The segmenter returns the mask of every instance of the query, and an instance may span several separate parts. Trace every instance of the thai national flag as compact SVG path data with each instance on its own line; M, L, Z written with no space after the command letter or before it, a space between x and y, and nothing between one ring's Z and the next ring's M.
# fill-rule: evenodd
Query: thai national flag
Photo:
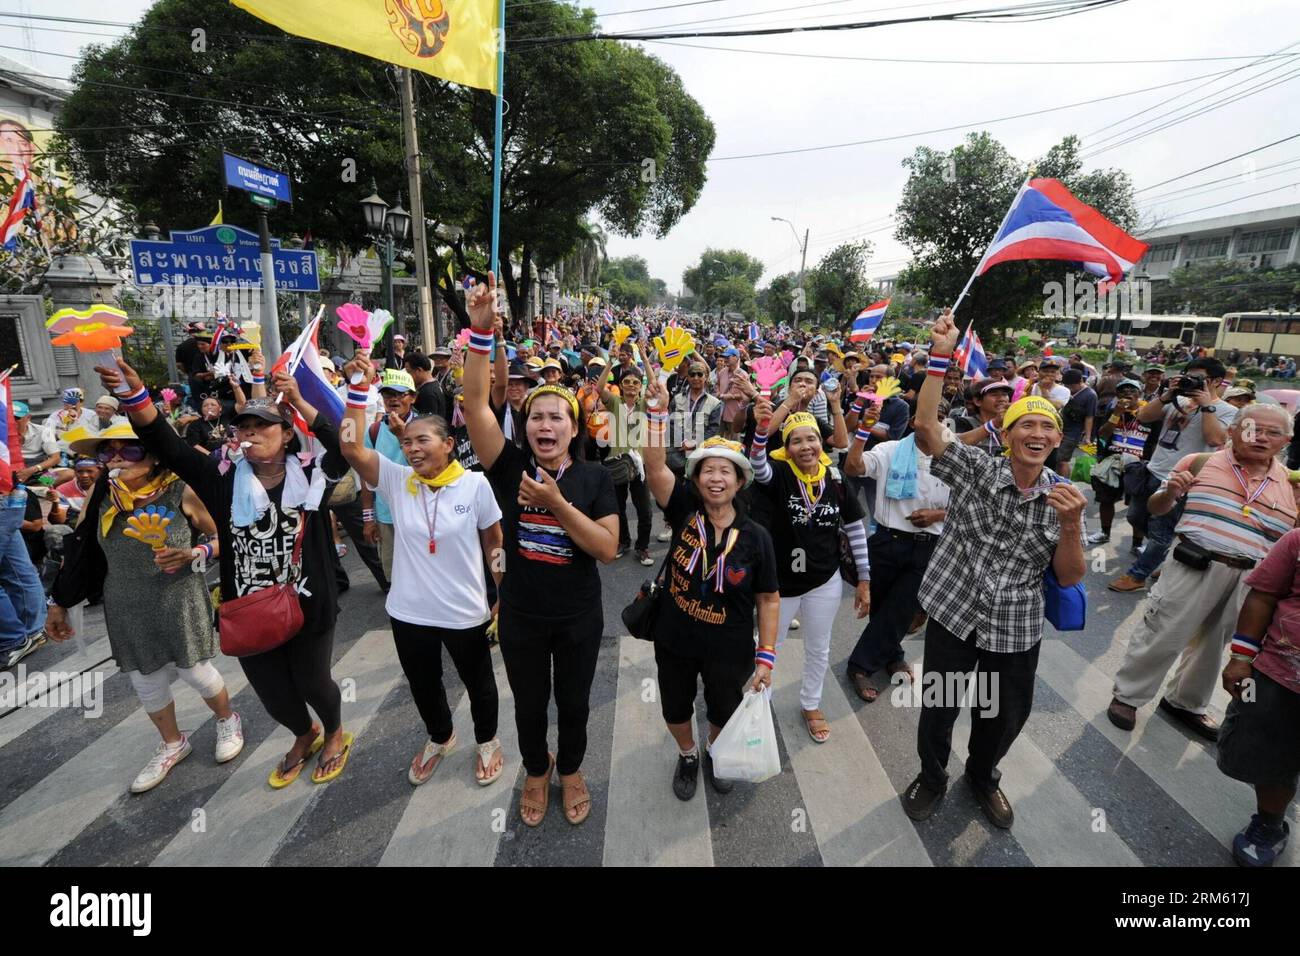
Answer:
M1003 225L985 252L975 273L980 275L1001 262L1042 259L1062 260L1077 263L1085 272L1117 283L1142 257L1149 247L1112 223L1095 209L1081 202L1057 179L1038 178L1030 180L1019 190Z
M751 322L748 332L748 341L758 341L761 337L760 332L760 328L757 322Z
M850 341L856 343L869 341L882 322L890 303L892 299L886 299L868 306L861 311L854 319L850 335Z
M973 324L969 324L967 329L956 349L956 357L964 375L976 379L987 377L988 363L979 335L973 329Z
M22 230L24 218L29 210L35 210L35 194L34 187L28 168L21 168L15 189L5 210L5 215L0 224L0 247L7 249L16 249L18 237Z
M319 317L309 323L301 334L276 361L272 369L273 373L287 368L296 381L303 398L337 427L345 416L345 402L326 377L322 369L317 340ZM304 431L309 433L305 422L301 421L295 411L296 424Z

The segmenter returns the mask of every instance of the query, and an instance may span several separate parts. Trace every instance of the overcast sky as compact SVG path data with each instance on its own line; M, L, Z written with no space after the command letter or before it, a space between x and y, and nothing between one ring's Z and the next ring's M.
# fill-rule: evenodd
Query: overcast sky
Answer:
M1128 171L1138 189L1300 131L1300 5L1294 0L1253 0L1236 4L1199 0L1133 0L1101 11L1038 23L986 24L926 23L861 31L645 43L644 47L674 66L716 125L717 141L702 196L667 239L614 237L610 255L640 254L674 292L705 246L742 248L765 263L764 279L799 268L799 247L791 228L770 218L780 216L811 232L808 267L841 241L862 238L873 242L872 279L895 273L906 259L889 220L906 177L900 163L919 144L947 150L967 131L912 135L926 130L960 125L987 129L1019 158L1029 159L1074 132L1098 153L1087 168L1115 166ZM807 25L990 7L981 0L905 3L900 0L709 0L663 10L684 0L591 0L607 32L692 24L685 29L733 29L747 25ZM1143 213L1169 223L1300 202L1300 138L1254 155L1220 167L1138 195L1162 198L1178 187L1204 186L1142 204ZM49 53L71 54L99 38L41 29L25 33L13 20L0 18L0 53L32 63L23 50L33 43L39 70L65 77L73 61ZM151 4L145 0L61 0L56 9L43 0L0 0L4 12L56 13L61 16L133 21ZM1118 131L1140 133L1243 92L1251 95L1127 144ZM882 57L915 60L1048 61L1051 65L988 65L865 61L822 57ZM752 159L725 157L899 136L890 142ZM986 120L1081 102L1086 105L997 124ZM1236 72L1098 102L1105 97L1231 70ZM1070 64L1080 60L1175 60L1189 62ZM1296 52L1297 58L1197 60L1191 58L1245 57ZM688 49L687 44L764 53ZM72 29L70 25L32 22L30 26ZM111 28L85 26L84 30L118 34Z

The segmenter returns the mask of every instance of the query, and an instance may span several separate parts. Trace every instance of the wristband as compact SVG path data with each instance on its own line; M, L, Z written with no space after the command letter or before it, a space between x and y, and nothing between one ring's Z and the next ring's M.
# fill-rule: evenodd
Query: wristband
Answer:
M850 407L850 413L856 414L860 417L865 409L865 403L860 400L855 400Z
M472 351L481 354L489 354L493 347L495 340L495 336L492 331L480 332L471 329L468 348Z
M375 512L373 509L363 509L362 513L363 523L376 522Z
M252 377L251 384L255 386L260 385L265 385L266 379L264 374L252 373Z
M147 389L142 386L139 391L132 395L124 397L120 400L120 404L129 411L136 411L141 409L150 404L151 399Z
M364 410L368 407L369 401L369 390L360 390L349 387L347 391L347 396L346 403L348 408Z
M867 443L872 436L869 428L860 426L855 433L855 439L863 442L864 444Z
M1238 632L1233 635L1230 647L1230 651L1233 658L1251 661L1256 657L1260 650L1260 641Z
M940 357L931 355L926 370L927 375L941 378L945 376L950 366L950 357Z
M647 410L646 417L648 422L653 425L662 426L666 424L669 418L669 413L665 411L661 411Z
M196 558L201 558L205 565L213 558L213 549L211 544L206 542L193 548L191 552L192 556Z
M774 670L776 661L775 653L760 647L755 653L755 662L756 666L761 664L767 666L769 669Z

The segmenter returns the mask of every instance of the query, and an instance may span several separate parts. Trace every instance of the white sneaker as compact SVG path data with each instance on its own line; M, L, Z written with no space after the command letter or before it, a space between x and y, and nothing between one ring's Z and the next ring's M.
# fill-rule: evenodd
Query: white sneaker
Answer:
M1101 531L1099 531L1088 535L1085 542L1089 545L1096 545L1104 543L1108 543L1110 539L1110 535Z
M149 791L161 783L175 765L191 753L192 747L188 735L183 733L181 744L171 747L165 742L160 742L152 759L137 776L130 786L130 792L139 794Z
M244 737L242 731L242 721L237 712L232 712L232 716L227 719L217 719L216 724L217 737L216 735L215 759L218 764L230 761L240 754L244 746Z
M800 627L800 622L796 619L792 619L789 626L789 630L798 630Z
M671 529L666 528L657 535L657 540L660 542L666 542L670 541L672 537L672 533Z

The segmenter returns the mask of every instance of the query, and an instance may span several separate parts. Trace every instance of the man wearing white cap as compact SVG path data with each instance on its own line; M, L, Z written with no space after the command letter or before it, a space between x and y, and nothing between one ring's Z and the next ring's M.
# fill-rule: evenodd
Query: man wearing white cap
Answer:
M86 427L94 434L98 434L115 424L125 423L126 418L118 413L120 406L118 399L108 395L103 395L96 399L94 409L95 421Z

